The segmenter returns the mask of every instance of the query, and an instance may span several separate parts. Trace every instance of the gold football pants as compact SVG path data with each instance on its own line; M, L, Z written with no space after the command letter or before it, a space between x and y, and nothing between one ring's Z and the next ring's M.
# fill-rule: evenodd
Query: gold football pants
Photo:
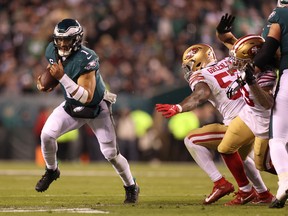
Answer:
M219 145L224 137L225 134L228 128L228 127L222 124L214 123L215 124L210 124L194 130L190 132L187 136L188 139L194 144L198 145L203 146L209 149L216 150ZM245 138L246 143L243 144L239 150L239 155L240 153L242 159L245 159L247 155L248 155L252 148L252 144L254 140L254 136L254 135L250 137L250 141L247 137L247 141ZM237 148L236 152L239 149Z
M224 137L218 147L218 150L220 153L229 154L233 153L237 151L241 148L245 146L255 138L254 145L254 159L256 167L259 170L266 170L266 160L268 149L268 139L264 139L257 137L254 136L254 135L248 126L238 117L235 118L235 119L231 121L227 130ZM245 152L242 156L247 157L244 155L248 152Z

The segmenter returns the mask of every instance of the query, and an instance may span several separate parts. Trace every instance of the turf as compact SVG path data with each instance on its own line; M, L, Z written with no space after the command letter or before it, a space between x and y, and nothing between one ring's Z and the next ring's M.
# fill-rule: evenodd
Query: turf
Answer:
M43 216L48 215L68 215L72 216L83 215L100 215L143 216L151 215L156 216L185 215L211 215L215 216L222 215L241 215L245 216L252 215L256 216L273 215L288 215L288 206L282 209L269 209L267 205L257 206L249 204L243 206L225 207L223 204L233 198L232 194L223 198L216 203L206 206L201 204L205 196L211 192L212 184L206 174L197 166L193 163L131 163L131 169L141 189L139 204L131 205L123 205L124 189L121 181L112 168L109 163L93 163L89 164L73 163L60 163L61 177L57 181L53 182L49 189L43 193L37 193L34 189L36 183L44 172L44 168L31 163L15 162L0 162L0 215L25 215L34 216L39 215ZM267 186L275 194L277 187L277 177L267 173L262 173L263 178ZM236 185L232 177L223 164L219 164L220 171L235 185Z

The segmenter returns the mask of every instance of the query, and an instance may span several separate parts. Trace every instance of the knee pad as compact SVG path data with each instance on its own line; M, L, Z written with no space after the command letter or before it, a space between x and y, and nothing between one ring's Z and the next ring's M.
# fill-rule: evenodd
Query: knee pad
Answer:
M118 149L111 144L113 143L108 144L110 143L104 143L106 144L101 144L101 151L104 156L106 159L106 160L110 161L116 158L119 153Z
M43 132L42 131L40 138L41 136L41 146L44 151L47 150L53 150L53 151L57 150L57 144L56 139L47 134Z
M189 152L192 153L190 152L191 150L195 151L200 148L201 149L206 147L199 145L198 145L194 143L192 143L194 142L190 140L186 137L184 140L184 143Z
M287 140L280 138L273 138L269 140L269 146L271 149L271 145L280 145L280 144L284 146L288 145L287 144Z
M267 158L268 144L268 139L257 138L256 136L254 144L254 157L255 165L258 170L262 171L266 170L266 166L265 166Z
M190 143L191 143L189 139L187 138L189 137L185 137L184 142L184 143L187 149L190 145L191 147Z
M41 137L41 142L43 143L47 143L54 142L56 139L52 137L46 133L42 131L41 134L40 139Z
M220 144L217 148L217 151L222 154L231 154L235 152L236 152L234 149L230 149L229 146L221 145Z

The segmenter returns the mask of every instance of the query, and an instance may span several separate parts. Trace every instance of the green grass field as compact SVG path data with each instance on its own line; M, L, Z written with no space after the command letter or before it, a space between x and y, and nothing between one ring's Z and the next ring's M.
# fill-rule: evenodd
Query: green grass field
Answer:
M185 215L211 215L215 216L222 215L241 215L245 216L252 215L256 216L273 215L288 215L288 206L282 209L269 209L266 205L258 206L248 204L243 206L225 207L223 204L233 198L232 194L223 198L216 203L206 206L201 204L205 196L210 193L213 185L204 172L197 166L193 163L163 163L157 164L131 163L131 169L141 188L139 203L134 205L126 205L122 204L124 199L124 189L121 181L112 168L109 163L94 163L90 164L70 163L60 163L61 178L54 182L46 192L42 193L37 193L34 189L35 184L44 172L43 167L39 167L32 163L14 162L0 162L0 215L25 215L34 216L39 215L43 216L48 215L68 215L72 216L83 215L100 215L143 216L151 215L156 216ZM263 172L263 178L273 194L277 189L277 177ZM226 177L236 185L231 175L223 164L219 164L219 168Z

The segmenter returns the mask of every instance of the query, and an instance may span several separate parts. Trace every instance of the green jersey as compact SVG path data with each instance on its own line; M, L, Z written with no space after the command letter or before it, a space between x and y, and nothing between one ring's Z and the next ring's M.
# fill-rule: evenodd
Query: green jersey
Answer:
M96 87L92 101L88 104L85 105L85 107L97 107L103 98L104 93L105 89L105 85L101 76L99 69L99 58L96 53L92 50L82 45L80 49L70 55L66 60L62 62L64 69L64 71L76 84L78 79L81 75L92 71L96 71ZM57 63L58 56L57 51L54 46L53 41L47 46L45 55L50 64ZM64 94L65 99L67 103L77 106L83 106L83 104L76 100L71 97L65 90L61 84L62 90Z
M281 31L280 51L281 51L280 67L279 68L281 73L284 69L287 69L288 67L288 20L288 8L284 8L275 8L268 18L268 24L264 27L262 35L265 39L267 37L271 23L277 23L280 25Z

